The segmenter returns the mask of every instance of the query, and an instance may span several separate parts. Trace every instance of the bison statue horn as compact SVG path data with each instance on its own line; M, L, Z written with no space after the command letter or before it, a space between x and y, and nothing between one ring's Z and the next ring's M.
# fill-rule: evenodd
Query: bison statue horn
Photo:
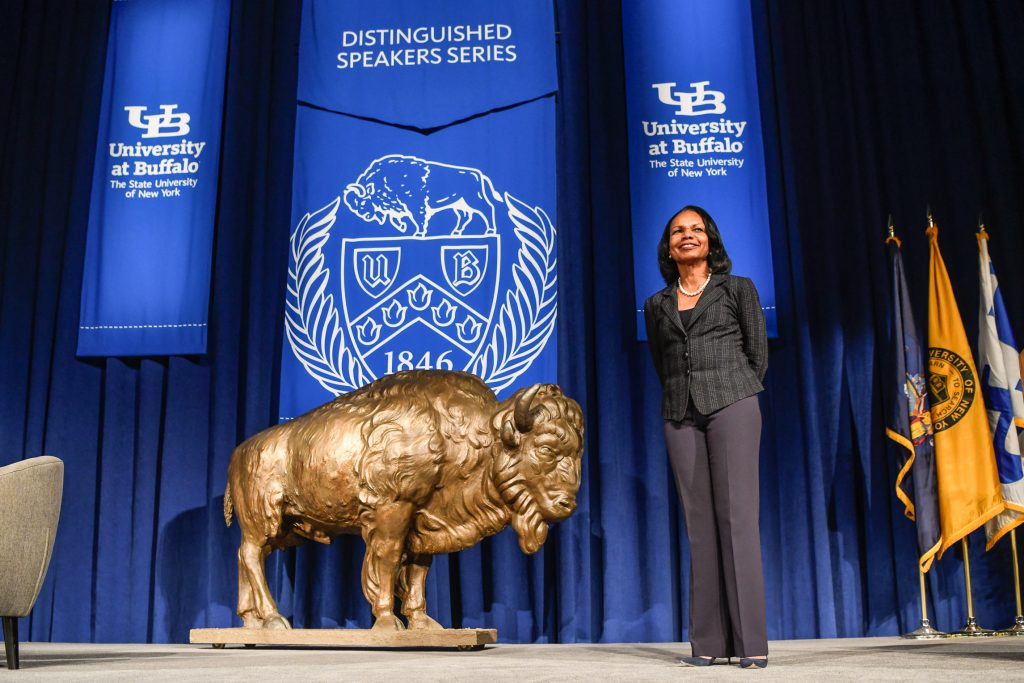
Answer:
M534 385L522 393L516 404L514 415L516 428L519 432L524 433L531 432L535 418L532 412L532 403L540 389L540 385Z

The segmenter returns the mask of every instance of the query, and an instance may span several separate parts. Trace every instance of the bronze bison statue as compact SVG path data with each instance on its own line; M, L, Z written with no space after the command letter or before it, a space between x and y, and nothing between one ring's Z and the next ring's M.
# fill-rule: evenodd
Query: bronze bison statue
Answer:
M238 613L246 628L290 628L269 592L263 564L270 551L310 540L328 544L338 534L359 533L367 544L362 569L362 588L375 618L374 629L404 629L394 612L396 594L410 629L441 628L426 612L425 581L433 555L467 549L511 524L525 553L535 553L545 541L550 523L566 519L574 510L580 481L583 431L582 409L555 385L541 383L518 391L501 403L479 377L464 372L419 370L392 374L323 405L291 421L263 430L237 447L230 460L223 510L228 526L234 513L240 524Z

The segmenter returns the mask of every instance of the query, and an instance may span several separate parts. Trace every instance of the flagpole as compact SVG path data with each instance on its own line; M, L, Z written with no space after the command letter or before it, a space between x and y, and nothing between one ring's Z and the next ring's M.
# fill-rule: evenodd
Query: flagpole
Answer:
M1021 597L1021 590L1017 547L1016 528L1010 530L1011 544L1011 554L1013 566L1016 611L1015 621L1013 626L1005 631L1001 631L1000 634L1016 636L1024 636L1024 614L1022 614ZM988 234L983 219L982 213L979 211L978 220L978 229L979 249L981 244L980 239L988 239Z
M978 625L974 615L973 606L970 566L967 537L965 535L961 540L966 590L967 607L968 615L967 622L961 630L949 635L953 637L976 637L993 636L999 634L998 632L983 628Z
M921 611L922 617L918 628L911 632L902 635L901 638L906 639L935 639L947 637L947 634L936 629L932 626L928 617L926 597L926 592L925 573L919 568Z
M936 629L931 625L928 615L927 604L925 574L919 563L918 568L919 572L921 619L918 628L900 636L905 639L934 639L946 637L947 634ZM896 235L892 215L889 213L887 224L887 234L886 243L894 242L898 250L901 245L901 241Z
M1015 592L1016 604L1016 616L1014 626L1006 631L1009 635L1018 636L1024 636L1024 615L1022 613L1021 587L1019 570L1016 529L1010 531Z
M974 383L983 376L977 370L938 242L938 228L928 206L928 234L931 254L929 275L928 374L929 389L938 400L930 406L933 425L943 550L958 539L961 543L968 617L965 626L953 636L994 636L1000 634L979 626L974 612L968 540L967 534L1005 510L999 470L987 412L980 396L974 396ZM988 294L983 281L982 292ZM987 346L981 346L984 355Z

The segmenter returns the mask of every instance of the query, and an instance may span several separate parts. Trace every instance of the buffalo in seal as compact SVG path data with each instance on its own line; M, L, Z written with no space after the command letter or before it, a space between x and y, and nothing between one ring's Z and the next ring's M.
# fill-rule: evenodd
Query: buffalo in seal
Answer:
M495 191L489 178L477 169L433 162L407 155L388 155L375 160L363 171L355 182L347 185L343 194L345 205L355 214L367 222L376 222L383 225L386 220L400 232L405 233L411 225L414 229L413 235L420 238L427 235L428 227L435 215L442 212L452 212L455 216L455 223L449 234L460 236L475 218L483 223L482 234L495 234L497 230L495 205L492 200L503 202L502 197Z

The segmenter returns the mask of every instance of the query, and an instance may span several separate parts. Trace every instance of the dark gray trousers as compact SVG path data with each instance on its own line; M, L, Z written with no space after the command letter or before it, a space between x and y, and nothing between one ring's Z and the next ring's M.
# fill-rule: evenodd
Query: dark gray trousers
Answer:
M766 614L759 528L759 487L758 480L761 416L757 396L751 396L706 416L699 413L691 405L683 422L665 421L665 437L671 463L684 512L691 553L689 638L694 656L745 657L767 655Z

